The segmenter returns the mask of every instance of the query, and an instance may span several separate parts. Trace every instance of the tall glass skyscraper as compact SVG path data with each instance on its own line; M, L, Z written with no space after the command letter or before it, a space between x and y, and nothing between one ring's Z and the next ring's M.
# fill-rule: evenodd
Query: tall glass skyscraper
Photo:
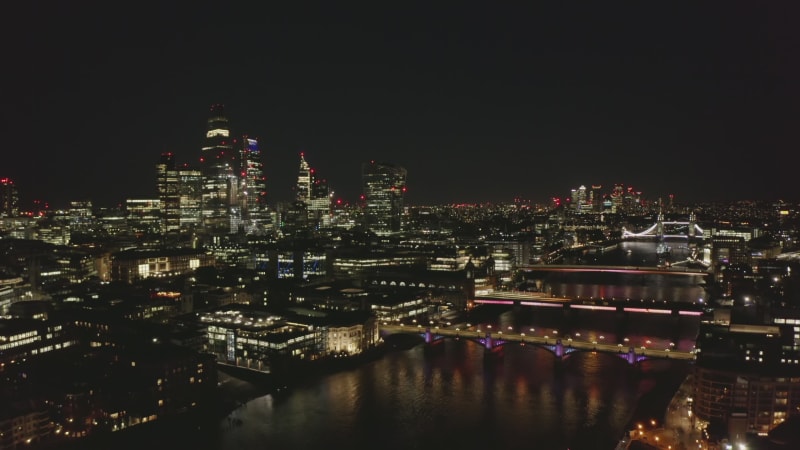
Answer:
M395 164L371 161L362 165L362 179L365 204L364 218L366 227L375 233L381 235L396 233L402 231L403 219L404 195L406 191L407 170Z
M214 235L229 234L237 231L240 219L238 202L237 163L237 153L234 149L234 141L231 135L223 104L216 104L211 106L205 143L202 149L200 162L203 180L202 189L202 213L203 227L207 233Z
M306 217L305 226L310 226L314 228L325 227L330 226L330 194L327 181L317 177L316 170L310 166L301 152L296 189L296 194L295 203L304 205Z
M161 228L164 233L169 234L178 233L180 230L180 211L179 178L175 163L173 152L166 152L161 155L159 163L156 167L157 173L157 187L161 211Z
M203 179L199 170L191 169L186 165L177 166L172 152L166 152L161 155L160 160L156 167L157 177L157 188L160 202L161 214L161 228L163 233L167 235L177 235L181 233L191 232L201 227L202 223L201 207Z
M240 179L239 200L244 230L248 235L264 228L269 218L266 193L266 179L263 169L262 154L257 139L243 136L240 154L241 167L239 175Z
M311 169L304 157L304 153L300 153L300 159L296 189L296 201L307 203L311 198L311 188L312 184L311 179Z

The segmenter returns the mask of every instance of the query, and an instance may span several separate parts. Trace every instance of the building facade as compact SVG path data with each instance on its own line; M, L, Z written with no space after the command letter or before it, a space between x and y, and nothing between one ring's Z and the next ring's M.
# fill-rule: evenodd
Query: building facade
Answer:
M407 171L402 167L389 163L382 163L371 161L362 165L362 177L364 202L364 216L366 228L379 235L386 235L400 232L403 227L404 199L406 188Z
M204 230L211 235L229 234L238 230L239 214L239 207L237 203L238 192L237 171L237 153L234 149L234 140L231 134L228 121L222 104L216 104L211 107L205 141L201 154L200 162L202 177L202 217Z

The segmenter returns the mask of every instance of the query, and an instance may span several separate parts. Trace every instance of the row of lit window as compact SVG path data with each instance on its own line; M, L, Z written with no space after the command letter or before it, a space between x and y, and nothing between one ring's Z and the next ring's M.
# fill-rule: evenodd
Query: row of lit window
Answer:
M0 342L12 341L11 342L27 339L31 337L38 336L39 332L35 330L33 331L27 331L23 333L15 334L10 335L12 336L0 336Z
M31 350L31 355L35 355L48 352L53 350L57 350L68 347L76 343L76 341L65 341L67 342L51 345L45 346L40 348Z
M775 318L774 321L775 324L787 324L800 325L800 319L791 319L779 318Z

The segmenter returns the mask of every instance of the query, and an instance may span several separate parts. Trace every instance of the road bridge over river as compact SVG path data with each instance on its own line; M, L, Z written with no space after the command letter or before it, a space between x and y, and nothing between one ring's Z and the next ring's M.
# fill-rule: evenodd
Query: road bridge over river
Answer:
M485 348L487 356L493 356L502 354L503 346L510 344L525 345L533 345L546 349L552 353L560 360L564 360L575 352L581 351L610 353L620 357L633 366L646 359L662 359L695 360L695 355L693 351L680 351L673 348L627 347L622 344L611 344L598 341L592 341L569 338L564 340L556 336L529 336L522 332L518 333L486 330L482 329L462 329L458 326L446 327L424 327L420 325L392 324L384 322L379 325L379 331L382 336L401 333L406 334L419 335L424 341L426 346L434 346L440 344L444 338L467 339L479 343Z

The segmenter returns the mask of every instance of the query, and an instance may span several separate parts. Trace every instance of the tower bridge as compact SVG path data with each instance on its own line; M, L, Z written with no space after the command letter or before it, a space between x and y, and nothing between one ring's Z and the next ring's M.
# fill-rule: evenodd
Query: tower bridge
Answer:
M623 227L622 232L622 238L627 239L646 238L653 237L660 240L664 238L694 238L697 236L703 236L704 230L696 224L696 216L694 212L691 213L688 221L665 221L663 213L659 212L656 223L642 231L636 232L628 230ZM687 227L687 234L665 234L665 225L676 226L683 226Z

